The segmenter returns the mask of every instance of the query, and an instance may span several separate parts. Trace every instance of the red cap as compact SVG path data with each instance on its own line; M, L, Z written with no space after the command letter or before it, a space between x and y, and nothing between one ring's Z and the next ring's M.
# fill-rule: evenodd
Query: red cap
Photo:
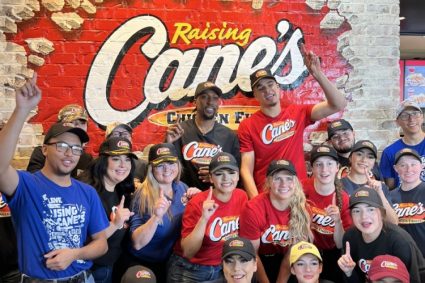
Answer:
M368 273L370 280L379 280L386 277L391 277L400 280L404 283L410 283L410 276L404 263L397 257L389 255L381 255L375 257L372 262Z

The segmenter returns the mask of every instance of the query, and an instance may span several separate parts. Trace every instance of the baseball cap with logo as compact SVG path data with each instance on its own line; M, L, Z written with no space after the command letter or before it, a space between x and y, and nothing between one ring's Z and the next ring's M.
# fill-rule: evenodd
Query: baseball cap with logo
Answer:
M367 187L364 186L359 188L352 193L350 197L349 204L349 208L352 209L356 204L363 203L369 204L370 206L379 208L383 208L383 203L380 197L374 189Z
M350 123L344 119L339 119L328 124L327 131L328 135L328 139L331 139L334 134L335 136L336 131L343 130L349 130L353 131L353 129Z
M202 82L198 84L195 93L194 98L195 98L201 94L208 90L211 90L215 92L218 96L222 96L222 90L212 82L208 81L206 82Z
M369 140L360 140L354 144L352 149L350 155L354 152L356 152L364 148L366 148L372 151L376 159L377 157L377 149L375 145Z
M222 253L222 259L226 259L224 258L234 255L239 255L246 260L249 261L256 257L256 253L251 241L245 238L239 237L235 237L227 240L226 241L223 246Z
M297 261L304 255L307 254L311 254L315 256L322 262L322 258L319 251L315 245L305 241L300 241L302 242L299 242L293 246L292 247L290 251L290 264L291 266Z
M396 153L395 157L395 161L394 164L397 164L399 160L402 156L406 156L407 155L415 157L418 161L422 162L421 156L419 154L416 150L409 148L404 148L402 149Z
M89 137L85 131L79 128L69 127L70 126L65 126L61 123L54 123L49 129L45 136L43 144L44 143L45 144L49 142L49 140L62 134L67 132L72 133L78 136L81 142L81 143L85 143L89 141Z
M389 277L394 278L399 280L403 283L410 283L410 275L404 263L397 257L390 255L381 255L375 257L372 261L368 273L370 280L380 280L384 278Z
M236 170L234 171L239 171L239 168L238 163L232 154L225 152L219 152L212 158L210 163L209 166L209 172L212 173L216 172L216 171L224 168L229 169Z
M335 149L332 147L326 145L322 145L314 148L313 149L310 154L310 163L313 164L315 160L319 158L319 157L326 156L330 157L337 161L338 161L338 155Z
M157 166L162 163L165 162L177 162L178 158L177 152L173 144L167 143L160 143L162 144L157 144L152 146L149 151L149 161L153 166Z
M87 121L88 119L88 115L86 110L81 106L77 104L70 104L65 106L59 111L57 119L58 119L58 122L67 123L69 123L79 119Z
M410 107L411 108L415 108L413 109L420 111L422 114L422 110L419 105L419 104L414 101L410 99L405 99L407 100L402 101L398 106L396 110L396 117L398 118L402 112L406 110L406 109Z
M278 171L285 170L290 172L291 174L296 175L296 171L294 166L291 161L282 159L280 160L273 160L270 164L267 170L267 176L271 176L273 174Z
M132 129L129 125L116 121L108 124L107 125L105 132L105 137L108 138L114 130L120 127L126 130L131 134L132 133Z
M123 276L121 280L121 283L156 283L156 277L154 273L149 268L139 265L129 267Z
M271 73L270 69L260 69L258 70L257 70L250 75L251 88L254 89L255 86L261 79L268 78L272 79L276 81L276 79Z
M132 146L131 142L127 139L123 137L110 137L112 138L107 139L102 143L100 147L99 154L104 155L112 156L123 155L128 155L135 159L139 159L138 158L132 151Z

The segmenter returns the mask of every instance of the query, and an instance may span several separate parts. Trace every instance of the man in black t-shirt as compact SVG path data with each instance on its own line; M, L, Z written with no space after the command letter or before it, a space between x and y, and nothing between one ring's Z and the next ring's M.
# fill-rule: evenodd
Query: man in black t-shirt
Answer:
M166 134L166 142L173 143L178 151L179 158L183 166L183 172L182 181L186 183L189 187L196 187L202 190L206 190L210 187L208 166L212 157L221 152L227 152L233 155L240 165L240 151L238 138L234 132L216 121L220 100L222 93L221 89L211 82L203 82L197 85L195 93L195 103L194 118L185 121L181 123L177 122L169 127Z

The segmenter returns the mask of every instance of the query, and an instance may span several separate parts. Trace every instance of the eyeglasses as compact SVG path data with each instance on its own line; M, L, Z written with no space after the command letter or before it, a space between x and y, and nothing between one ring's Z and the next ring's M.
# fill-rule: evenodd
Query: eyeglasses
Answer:
M69 148L70 149L71 149L72 154L77 156L81 156L83 154L84 150L81 146L76 145L72 145L72 146L64 142L55 142L51 143L46 143L46 145L56 145L56 150L59 152L67 152Z
M346 138L350 135L352 131L350 130L345 130L341 131L339 132L341 133L333 135L331 138L332 141L334 141L342 139L342 138Z
M127 131L121 131L123 132L118 131L114 131L111 133L111 137L122 137L127 138L131 137L131 134Z
M423 115L422 114L420 111L415 111L411 112L402 112L398 117L400 120L405 121L409 120L411 118L418 118Z
M164 162L154 167L154 169L158 170L162 170L174 168L175 164L176 165L178 164L175 162Z

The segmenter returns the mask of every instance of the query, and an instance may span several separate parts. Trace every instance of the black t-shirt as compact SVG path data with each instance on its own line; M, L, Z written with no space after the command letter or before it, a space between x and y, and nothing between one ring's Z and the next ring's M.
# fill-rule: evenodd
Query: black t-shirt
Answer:
M119 229L114 232L107 240L108 244L108 249L107 253L99 258L95 259L93 262L98 265L103 265L112 266L119 257L121 253L121 242L127 230L123 228L124 229ZM105 190L99 194L102 203L109 220L112 210L112 206L117 206L120 202L119 195L115 192L110 192Z
M236 135L233 131L219 123L215 122L213 129L211 131L204 135L200 132L195 123L194 119L189 119L191 120L184 121L181 125L184 130L184 134L181 138L174 142L176 148L179 155L179 158L183 165L182 181L190 187L196 187L202 190L205 190L209 188L211 184L202 182L198 176L198 171L200 167L208 166L212 157L219 152L226 152L232 154L240 165L240 152L239 141Z
M10 211L7 203L3 201L1 193L0 196L0 264L0 277L14 270L18 270L18 263L17 244L16 235L11 217Z
M42 152L42 146L39 146L35 147L32 153L27 167L27 171L33 173L40 170L44 167L45 159L45 157ZM93 161L93 157L89 154L85 152L83 152L83 153L80 157L79 161L74 169L71 173L71 177L75 178L83 171L88 168L89 164Z
M425 261L418 247L410 235L403 229L391 223L386 223L377 239L370 243L364 242L360 231L355 226L346 231L343 237L343 247L348 240L350 244L351 256L356 265L355 269L350 277L345 277L346 282L366 282L366 274L369 270L370 264L375 256L388 254L398 257L406 266L410 274L410 283L418 283L425 282Z

